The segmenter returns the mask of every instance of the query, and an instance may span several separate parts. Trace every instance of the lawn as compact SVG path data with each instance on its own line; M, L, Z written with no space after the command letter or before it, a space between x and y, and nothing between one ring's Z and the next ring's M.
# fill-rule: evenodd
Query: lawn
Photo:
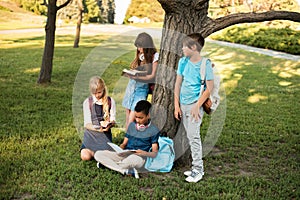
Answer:
M88 80L91 75L100 74L106 82L112 97L116 100L118 111L118 127L113 130L114 140L117 144L123 136L124 112L121 102L127 80L120 77L122 69L128 66L134 54L132 42L134 38L128 36L111 38L103 35L89 36L82 36L80 48L73 49L73 35L60 35L56 37L56 43L52 83L47 85L36 85L43 52L44 35L25 35L0 35L0 106L0 199L167 199L296 199L300 198L299 151L299 125L300 109L299 104L300 62L278 59L263 55L207 43L204 50L221 72L226 93L226 117L224 126L216 144L212 150L204 159L205 175L202 181L196 184L185 183L183 172L187 167L176 167L169 173L142 173L140 179L124 176L107 169L97 169L95 161L86 162L80 161L79 152L81 141L81 103L88 94ZM206 116L202 127L203 138L209 126L210 117Z

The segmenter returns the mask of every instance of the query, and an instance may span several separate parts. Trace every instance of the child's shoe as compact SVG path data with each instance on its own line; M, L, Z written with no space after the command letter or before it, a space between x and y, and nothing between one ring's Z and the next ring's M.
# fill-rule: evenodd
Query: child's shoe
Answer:
M204 173L202 172L197 171L199 170L193 169L190 174L190 176L188 176L185 180L188 182L195 182L195 183L201 180L203 176ZM188 172L185 172L185 174L188 174Z
M189 171L185 171L184 174L186 176L191 176L192 172L191 170L187 170ZM202 175L204 175L204 172L202 172Z
M131 169L127 169L129 170L125 173L128 175L130 175L136 178L137 180L139 177L138 171L134 168L129 168Z

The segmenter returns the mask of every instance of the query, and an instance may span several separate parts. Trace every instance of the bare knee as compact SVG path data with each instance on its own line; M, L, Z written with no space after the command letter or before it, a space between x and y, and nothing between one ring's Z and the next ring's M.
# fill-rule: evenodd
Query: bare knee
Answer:
M93 157L93 152L90 150L86 149L82 149L81 152L81 158L83 161L87 161L92 159Z

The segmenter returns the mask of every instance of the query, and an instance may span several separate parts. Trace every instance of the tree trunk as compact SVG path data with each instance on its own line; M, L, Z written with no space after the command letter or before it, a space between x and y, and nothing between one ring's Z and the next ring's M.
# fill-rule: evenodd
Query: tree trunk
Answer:
M47 83L51 82L52 68L53 64L54 46L55 41L56 17L57 9L55 0L50 0L48 5L47 22L45 28L46 36L45 41L44 54L43 52L42 64L39 77L37 82L40 83Z
M82 19L83 9L83 7L82 0L77 0L78 10L79 14L78 12L78 18L77 22L76 33L75 37L74 46L72 47L77 48L79 47L80 36L81 28Z
M272 11L260 13L239 13L233 14L216 19L212 19L207 16L209 0L158 0L165 11L164 28L160 48L159 66L157 70L156 79L156 85L153 96L154 111L156 116L160 117L152 120L161 128L163 134L173 138L174 141L177 164L187 165L190 161L190 154L185 131L183 127L179 126L179 122L175 120L173 113L174 111L174 87L176 76L177 63L182 54L181 49L182 46L181 41L184 35L192 33L200 33L205 38L215 32L235 24L244 23L250 23L277 20L290 20L296 22L300 22L300 13L296 12L282 11ZM207 149L211 149L213 144L209 144ZM217 118L223 118L218 116L217 116Z
M156 85L153 97L154 111L160 116L166 115L166 120L154 119L154 122L161 128L163 134L173 138L175 147L177 164L181 165L182 164L186 165L189 160L190 154L185 131L178 121L174 117L174 87L176 76L177 64L182 54L182 46L181 41L184 36L191 33L198 32L201 30L202 22L206 21L207 13L208 3L204 3L201 7L201 9L195 7L190 4L179 4L172 4L172 12L166 12L162 37L160 46L161 48L160 52L159 65L156 77ZM165 115L161 113L165 111ZM196 21L198 23L192 23ZM181 159L177 158L181 157Z
M45 28L46 35L45 40L44 52L43 54L42 63L39 76L37 83L50 83L51 81L52 70L53 64L54 46L55 40L56 20L57 11L62 8L68 5L71 1L72 0L66 0L65 3L64 3L57 7L56 4L57 0L48 0L48 4L46 0L44 0L44 3L40 4L47 6L47 22Z

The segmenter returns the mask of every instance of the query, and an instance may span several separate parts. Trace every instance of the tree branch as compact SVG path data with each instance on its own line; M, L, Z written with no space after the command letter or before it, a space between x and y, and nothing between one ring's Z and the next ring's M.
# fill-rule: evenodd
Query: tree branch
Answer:
M187 7L191 6L192 7L198 8L203 6L204 3L210 1L208 0L156 0L159 2L166 13L171 13L178 12L178 8Z
M81 11L85 10L83 8L83 4L82 0L77 0L78 9Z
M194 7L196 9L201 9L202 8L204 4L209 2L209 0L193 0L192 3L192 7Z
M176 7L176 3L175 1L163 0L156 0L161 4L162 8L166 11L164 12L172 12L173 8Z
M208 29L208 31L204 34L207 36L215 32L223 29L232 25L243 23L251 23L267 21L278 20L288 20L296 22L300 22L300 13L296 12L282 11L267 11L269 12L257 13L240 13L228 15L214 20L209 20L205 25Z
M43 5L47 7L48 7L48 4L46 0L44 0L43 3L40 4Z
M67 0L65 3L57 7L57 11L58 10L68 5L72 0Z

